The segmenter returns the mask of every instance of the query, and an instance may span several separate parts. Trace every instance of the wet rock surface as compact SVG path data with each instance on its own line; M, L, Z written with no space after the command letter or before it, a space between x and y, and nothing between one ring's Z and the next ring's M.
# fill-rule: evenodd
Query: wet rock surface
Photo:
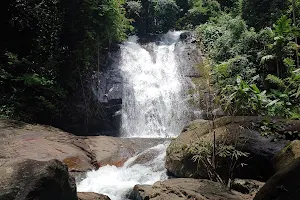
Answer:
M197 48L196 37L195 32L182 32L180 36L180 42L176 44L175 51L177 54L177 60L176 60L180 70L180 74L181 74L187 77L200 77L201 75L199 71L197 69L197 65L198 65L203 62L203 57L202 53L198 47Z

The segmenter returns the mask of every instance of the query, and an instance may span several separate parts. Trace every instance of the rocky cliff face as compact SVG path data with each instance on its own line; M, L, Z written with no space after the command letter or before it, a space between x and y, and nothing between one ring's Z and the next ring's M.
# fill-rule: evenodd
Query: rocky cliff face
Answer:
M68 132L78 135L96 135L119 136L120 116L120 112L122 105L122 91L123 87L122 80L118 66L118 59L120 51L118 46L114 46L112 51L99 58L99 67L95 66L96 71L92 71L88 74L82 74L81 87L73 94L71 96L69 100L69 105L66 105L66 109L62 111L64 118L55 121L54 125Z

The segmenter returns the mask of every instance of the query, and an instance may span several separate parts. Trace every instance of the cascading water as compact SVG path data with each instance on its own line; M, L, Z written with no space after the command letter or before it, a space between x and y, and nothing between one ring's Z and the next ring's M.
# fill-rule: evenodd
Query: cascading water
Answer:
M163 137L176 136L180 131L185 121L183 117L187 107L183 101L182 89L183 81L176 64L176 57L175 46L180 36L180 32L170 32L163 36L162 41L157 45L153 43L148 44L148 50L137 43L131 38L126 44L122 46L121 60L121 69L124 82L122 117L122 129L124 137Z
M180 73L176 60L176 56L179 55L176 51L181 32L169 32L163 36L160 42L152 43L143 46L137 43L137 38L132 37L125 43L121 47L121 55L119 67L122 74L124 85L123 91L122 124L122 135L125 137L154 138L165 138L177 136L180 132L187 120L187 105L184 93L185 78ZM78 184L78 191L87 192L94 192L108 195L113 200L123 200L127 198L126 195L137 184L152 184L156 182L167 178L164 166L164 159L167 146L169 142L167 142L146 150L127 161L123 167L108 166L102 167L96 171L88 172L86 178ZM137 162L137 158L150 152L155 152L150 161L141 164Z

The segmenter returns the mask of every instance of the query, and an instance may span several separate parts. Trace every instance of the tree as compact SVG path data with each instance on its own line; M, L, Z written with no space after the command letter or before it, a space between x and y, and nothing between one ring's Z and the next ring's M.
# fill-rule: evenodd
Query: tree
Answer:
M187 12L182 18L178 19L176 26L179 29L190 29L196 26L206 22L212 17L216 17L220 14L221 8L219 3L215 0L193 0L191 1L190 2L190 8Z
M243 0L243 9L242 16L249 26L253 27L258 30L267 27L271 27L275 22L281 15L285 14L288 9L290 3L286 0Z

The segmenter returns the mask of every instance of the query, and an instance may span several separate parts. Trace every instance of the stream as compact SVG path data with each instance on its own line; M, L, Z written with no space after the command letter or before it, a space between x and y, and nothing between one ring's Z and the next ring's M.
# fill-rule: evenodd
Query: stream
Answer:
M180 40L181 31L173 31L163 35L159 41L146 43L142 45L137 42L138 38L134 36L130 37L127 42L121 45L121 50L119 66L123 79L124 84L122 101L123 100L121 116L122 122L121 131L124 138L166 138L165 142L143 151L126 161L123 167L109 166L104 166L95 171L88 172L86 178L77 184L77 190L80 192L93 192L107 195L113 200L123 200L128 199L128 195L136 184L152 184L160 180L164 180L168 178L164 165L164 161L167 147L169 143L168 138L177 137L188 120L188 114L189 110L187 101L185 83L187 78L182 74L178 64L179 52L185 46ZM150 158L143 162L139 158L144 156Z

